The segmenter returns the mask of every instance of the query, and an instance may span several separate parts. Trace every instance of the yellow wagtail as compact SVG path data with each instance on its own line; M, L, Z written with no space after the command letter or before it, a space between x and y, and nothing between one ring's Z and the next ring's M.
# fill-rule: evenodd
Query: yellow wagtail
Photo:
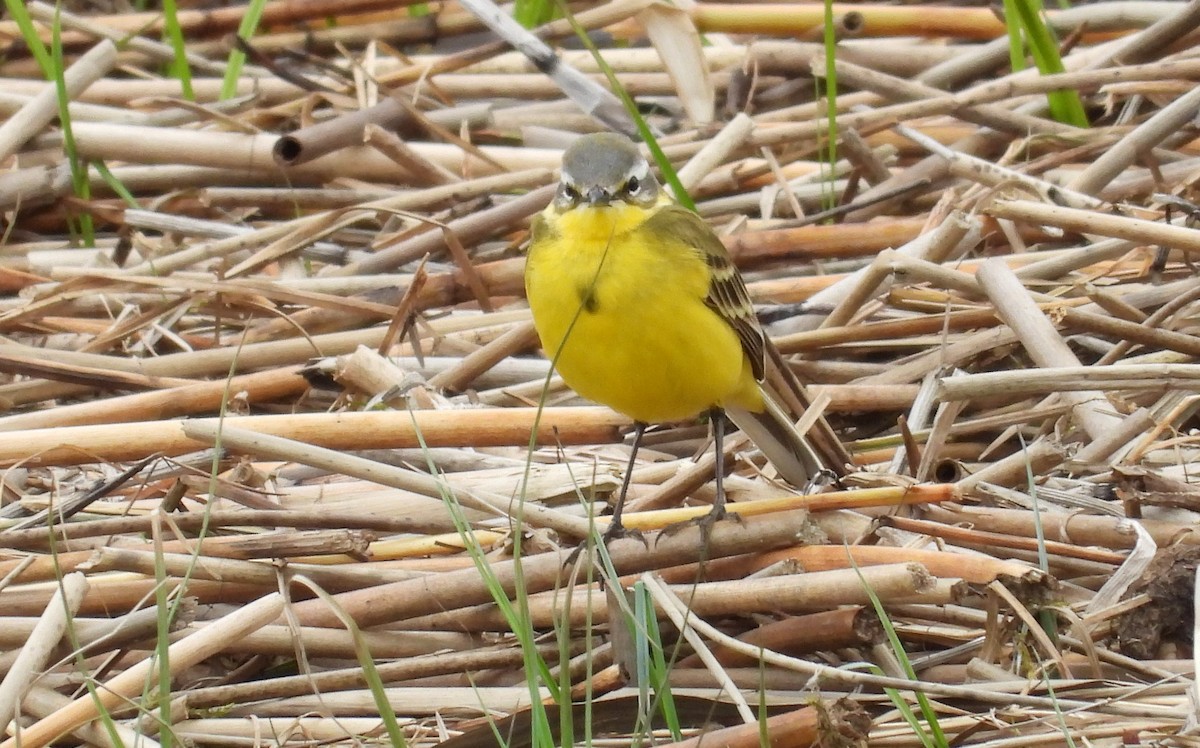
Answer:
M744 284L721 241L698 215L674 203L658 183L634 143L619 134L603 133L581 136L564 154L559 188L553 201L534 221L525 277L527 296L541 341L564 381L580 395L610 407L635 421L633 449L606 539L622 534L621 513L637 451L647 424L693 418L708 410L712 416L717 457L716 499L705 525L724 517L723 456L724 414L728 414L790 483L802 487L822 469L819 460L780 407L759 386L765 371L765 340Z

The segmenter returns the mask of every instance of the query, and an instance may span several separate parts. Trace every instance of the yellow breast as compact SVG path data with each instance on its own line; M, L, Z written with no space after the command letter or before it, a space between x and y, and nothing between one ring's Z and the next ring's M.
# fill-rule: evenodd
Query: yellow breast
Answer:
M710 270L701 252L683 241L651 240L638 228L653 211L625 204L608 207L581 207L559 214L552 205L544 213L530 249L526 273L526 291L541 341L566 383L583 396L606 405L640 422L659 422L690 418L709 408L729 404L760 411L761 397L748 360L733 329L706 303Z

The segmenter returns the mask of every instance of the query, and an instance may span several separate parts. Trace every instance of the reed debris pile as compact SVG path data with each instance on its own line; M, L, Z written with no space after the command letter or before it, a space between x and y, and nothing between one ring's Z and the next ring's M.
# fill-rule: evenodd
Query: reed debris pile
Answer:
M539 349L522 292L529 218L548 202L563 147L577 134L633 123L565 19L548 22L533 37L489 19L486 3L269 2L253 36L233 44L246 5L178 11L178 45L158 13L80 14L28 2L29 26L0 20L8 51L0 68L0 203L5 225L0 270L0 672L0 748L37 748L61 737L96 745L188 742L208 746L397 740L423 746L560 744L657 731L659 744L718 728L725 745L789 744L1132 743L1173 739L1196 729L1193 593L1197 558L1200 277L1196 274L1200 2L1098 3L1049 12L1064 72L1014 71L1005 23L986 7L834 5L836 56L827 61L822 4L700 3L685 9L646 0L572 4L704 215L723 236L781 353L853 460L844 478L807 494L780 482L750 444L734 440L725 485L740 521L686 525L712 502L714 462L703 422L655 427L633 471L626 523L644 535L568 557L598 527L623 475L630 422L565 390Z

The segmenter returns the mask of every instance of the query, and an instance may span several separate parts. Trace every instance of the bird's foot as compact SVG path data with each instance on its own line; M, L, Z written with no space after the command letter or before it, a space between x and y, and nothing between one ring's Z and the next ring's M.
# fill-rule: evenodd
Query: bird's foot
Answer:
M648 551L650 549L649 543L640 530L628 528L618 522L612 522L601 537L601 541L606 548L614 540L626 538L631 538L641 541ZM574 564L582 552L591 544L590 540L585 540L574 548L564 564L565 567Z
M715 505L711 511L702 516L669 525L662 529L661 537L672 535L687 527L695 526L700 529L702 540L707 544L716 523L726 518L731 519L744 526L744 521L740 515L735 512L729 512L722 503L721 505Z
M649 549L649 544L643 534L640 530L628 528L619 522L612 522L602 536L602 540L606 547L613 540L624 538L633 538L640 541Z

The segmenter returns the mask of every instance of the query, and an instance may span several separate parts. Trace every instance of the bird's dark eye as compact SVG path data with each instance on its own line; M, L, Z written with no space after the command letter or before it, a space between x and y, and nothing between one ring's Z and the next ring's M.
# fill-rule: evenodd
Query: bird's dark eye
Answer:
M631 177L626 181L624 189L627 193L632 194L637 192L640 186L639 180L635 177Z
M562 187L562 195L572 202L578 202L581 196L578 190L573 186L569 184L564 184Z

